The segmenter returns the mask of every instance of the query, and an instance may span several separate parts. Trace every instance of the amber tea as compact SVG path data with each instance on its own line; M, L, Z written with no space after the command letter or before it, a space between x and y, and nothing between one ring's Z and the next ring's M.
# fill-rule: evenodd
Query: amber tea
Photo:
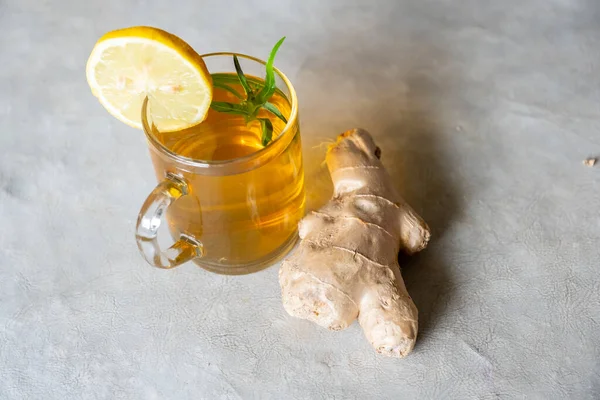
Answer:
M172 132L161 132L152 123L152 106L147 104L145 130L149 141L152 159L158 180L166 182L155 189L160 193L157 206L152 206L152 194L144 208L154 210L160 206L160 198L169 203L163 207L170 232L177 243L169 250L161 252L154 240L146 242L137 238L143 253L155 265L169 268L191 259L205 268L220 273L247 273L265 267L286 253L295 243L297 236L297 225L304 212L304 182L300 135L298 127L295 94L286 78L279 74L279 85L268 101L279 110L281 118L266 110L258 111L257 117L269 120L272 126L272 140L265 146L263 142L264 126L256 119L248 122L245 116L210 110L202 123L188 129ZM264 65L249 57L241 57L247 79L250 87L260 87L265 84L263 79L256 77ZM210 70L231 64L231 55L216 54L203 56ZM235 72L219 72L220 81L227 81L229 88L238 93L245 93ZM213 101L233 103L240 100L231 92L215 85L213 92Z
M300 136L296 126L292 141L283 152L264 164L247 172L217 177L197 174L186 176L192 196L179 198L167 211L167 220L174 236L178 238L181 233L190 234L202 241L206 253L201 262L236 264L246 264L269 255L295 236L298 222L303 215L304 189ZM205 121L197 126L183 131L157 134L157 138L165 147L178 155L197 160L216 161L233 160L250 155L262 149L260 124L257 120L246 124L243 116L222 113L210 110ZM286 97L279 91L270 100L286 116L290 116L291 106ZM274 129L274 140L287 124L266 111L261 111L259 116L271 119ZM169 162L155 156L153 161L159 178L172 168ZM222 89L214 88L213 99L221 101L236 101L232 94ZM244 90L238 85L231 85L239 91Z
M86 78L92 93L110 114L127 125L144 130L158 182L144 202L138 215L135 232L138 248L147 262L156 267L171 268L192 260L204 268L217 272L233 274L248 273L267 266L285 254L295 243L298 223L304 212L304 181L296 93L289 80L274 65L276 55L286 37L279 39L272 48L266 62L253 57L232 53L199 54L182 39L161 29L148 26L135 26L107 32L96 42L86 64ZM161 226L168 227L174 242L162 247L169 235Z

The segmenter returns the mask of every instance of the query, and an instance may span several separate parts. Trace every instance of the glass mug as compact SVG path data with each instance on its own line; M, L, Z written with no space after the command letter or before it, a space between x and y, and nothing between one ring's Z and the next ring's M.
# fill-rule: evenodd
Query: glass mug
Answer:
M242 116L235 120L228 114L208 116L204 122L196 127L176 132L160 132L152 121L152 105L145 99L142 111L142 121L158 183L141 208L136 227L136 238L139 249L146 261L159 268L172 268L190 260L210 271L226 274L244 274L262 269L285 255L294 245L297 239L297 224L304 214L305 201L303 168L296 92L286 76L276 69L277 92L270 101L276 103L287 119L287 123L278 120L272 122L280 132L266 147L257 146L250 151L243 144L248 142L250 125L260 126L256 120L247 126ZM202 56L211 73L227 73L234 78L233 53L214 53ZM265 72L264 61L246 55L236 54L247 78L256 83ZM164 250L160 244L158 233L165 218L174 243ZM219 93L215 89L215 99L219 100ZM203 129L202 134L197 134L198 129ZM229 143L221 143L226 137ZM259 137L253 143L260 143Z

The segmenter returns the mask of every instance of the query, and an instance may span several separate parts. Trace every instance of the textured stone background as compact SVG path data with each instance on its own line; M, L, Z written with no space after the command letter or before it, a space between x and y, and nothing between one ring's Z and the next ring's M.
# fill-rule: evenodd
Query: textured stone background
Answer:
M600 398L600 244L600 168L583 167L581 160L600 151L600 3L596 0L465 1L419 0L360 1L356 0L308 1L0 0L0 398L5 399L486 399L490 398L591 399ZM133 231L138 208L155 183L143 135L111 118L90 94L84 76L85 61L98 37L107 30L138 24L156 25L186 38L199 52L234 50L264 57L280 35L289 36L276 62L295 84L299 95L311 207L317 205L329 192L327 176L319 166L325 150L317 145L356 125L370 130L381 144L384 159L405 198L430 222L434 235L429 249L412 259L402 258L404 278L421 314L418 347L406 360L385 359L374 354L357 325L336 334L287 316L281 306L276 266L251 276L231 277L210 274L190 264L172 271L152 270L137 253Z

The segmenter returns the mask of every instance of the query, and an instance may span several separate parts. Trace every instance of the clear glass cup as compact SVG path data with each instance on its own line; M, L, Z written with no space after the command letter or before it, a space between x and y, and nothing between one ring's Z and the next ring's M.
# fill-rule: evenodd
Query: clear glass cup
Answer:
M143 104L142 121L158 183L141 208L136 229L136 238L141 254L150 264L160 268L172 268L190 260L210 271L226 274L241 274L253 272L268 266L282 257L293 247L297 239L297 224L304 214L305 198L297 99L295 90L285 75L276 69L276 83L281 97L289 105L287 122L277 137L265 147L233 159L221 160L202 160L188 157L166 145L164 138L173 137L171 133L159 132L152 122L152 111L147 99ZM211 73L234 73L233 53L215 53L202 56ZM236 54L247 77L263 77L265 72L264 61L245 55ZM158 237L159 228L166 219L174 243L164 250ZM220 135L233 135L235 129L244 129L224 124L212 126L210 131L216 141ZM191 145L209 146L209 141Z

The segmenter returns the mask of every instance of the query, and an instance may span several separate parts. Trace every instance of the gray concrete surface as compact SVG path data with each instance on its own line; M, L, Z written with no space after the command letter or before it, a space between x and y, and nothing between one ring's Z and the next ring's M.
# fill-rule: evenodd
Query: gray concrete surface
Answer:
M125 0L79 1L0 0L0 399L512 399L596 399L600 397L600 249L600 169L582 166L582 159L600 152L600 2L593 0L467 1L182 1ZM376 356L356 325L335 334L286 315L280 303L276 266L251 276L231 277L209 274L191 264L172 271L151 269L138 254L133 233L138 208L155 183L143 135L111 118L89 93L83 67L96 39L107 30L138 24L156 25L186 38L200 52L232 50L263 56L281 35L289 36L278 57L278 66L290 76L299 94L311 206L323 200L330 187L320 164L324 149L314 146L355 125L369 129L381 144L384 159L405 198L428 220L434 233L429 249L414 258L402 258L404 278L420 312L420 336L415 352L403 361Z

